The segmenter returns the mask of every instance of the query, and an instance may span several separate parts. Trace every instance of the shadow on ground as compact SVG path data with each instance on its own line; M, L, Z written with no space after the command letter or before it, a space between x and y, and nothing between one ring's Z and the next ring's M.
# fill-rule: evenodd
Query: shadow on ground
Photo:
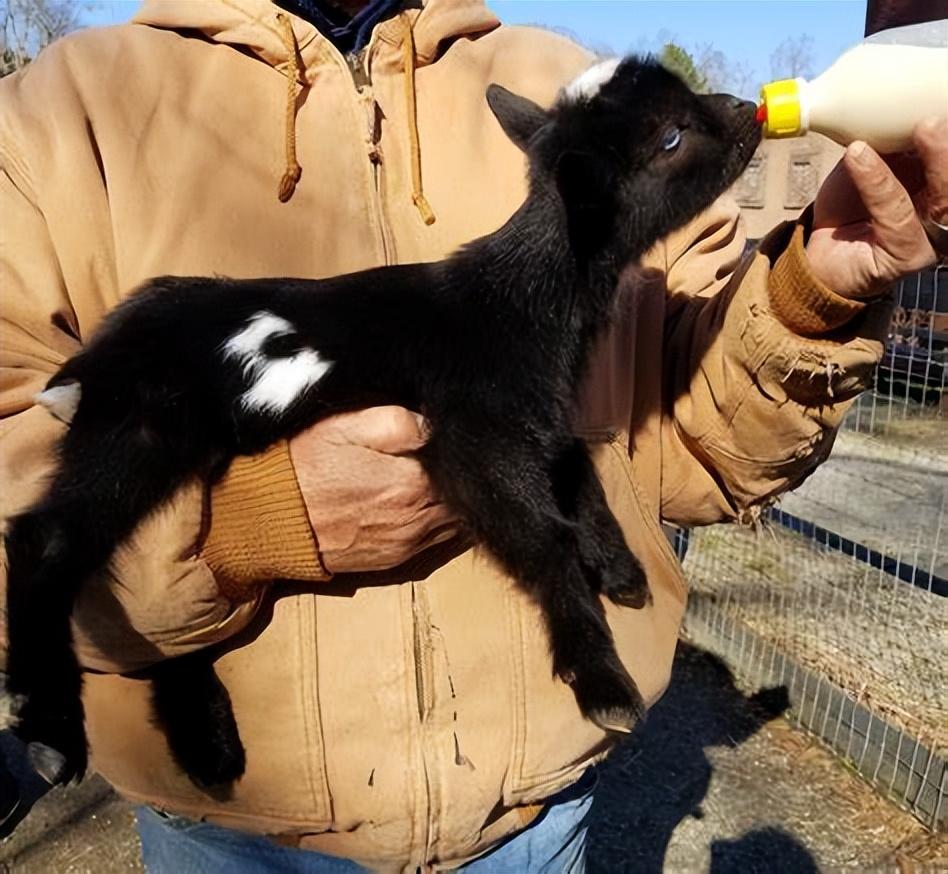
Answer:
M718 657L681 642L670 688L650 713L646 723L612 754L601 770L589 835L589 867L591 874L626 872L653 874L680 869L667 863L666 855L677 827L688 819L704 819L703 807L714 772L707 750L714 747L736 747L752 737L766 723L783 712L789 706L785 688L767 689L747 697L736 687L730 671ZM777 827L765 826L732 839L715 840L708 845L694 846L689 870L710 870L711 874L743 874L784 871L802 874L819 870L809 851L796 838Z

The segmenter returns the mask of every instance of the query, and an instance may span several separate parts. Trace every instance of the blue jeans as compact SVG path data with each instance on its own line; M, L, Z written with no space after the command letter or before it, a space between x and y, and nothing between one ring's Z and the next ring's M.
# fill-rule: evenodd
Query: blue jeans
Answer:
M351 861L310 851L281 847L264 838L182 818L144 807L137 810L137 824L142 846L142 856L147 874L365 874L365 869ZM465 865L461 870L469 874L583 874L586 832L597 777L591 770L577 783L552 798L538 818L526 829L512 836L485 855Z

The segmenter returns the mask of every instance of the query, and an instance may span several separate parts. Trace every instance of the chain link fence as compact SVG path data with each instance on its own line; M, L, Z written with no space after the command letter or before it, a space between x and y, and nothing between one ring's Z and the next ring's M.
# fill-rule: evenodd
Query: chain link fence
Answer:
M684 633L694 642L722 655L748 684L786 684L792 701L791 718L828 744L879 790L909 809L933 830L948 827L948 538L944 527L948 498L948 384L948 269L943 265L902 282L883 361L879 365L874 389L865 393L848 414L830 459L800 488L764 513L756 529L724 525L678 533L678 548L692 589Z

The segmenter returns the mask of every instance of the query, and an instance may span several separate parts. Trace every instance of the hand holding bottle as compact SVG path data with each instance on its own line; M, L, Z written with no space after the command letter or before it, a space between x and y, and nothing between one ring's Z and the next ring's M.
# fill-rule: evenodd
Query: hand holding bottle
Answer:
M923 215L940 224L948 220L948 118L932 118L919 123L912 136L917 154L893 159L890 166L870 147L860 140L851 144L840 162L823 183L815 201L812 231L807 244L807 256L816 275L838 294L853 298L869 298L883 292L899 278L935 264L938 254L922 222Z

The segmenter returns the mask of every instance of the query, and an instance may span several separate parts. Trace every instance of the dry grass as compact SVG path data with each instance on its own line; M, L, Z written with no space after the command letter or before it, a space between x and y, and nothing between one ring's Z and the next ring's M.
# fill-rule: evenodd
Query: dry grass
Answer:
M693 590L713 599L719 609L739 620L802 664L823 674L862 702L914 734L943 749L948 745L948 601L837 553L823 549L797 534L770 527L758 531L732 526L719 526L694 532L685 567Z

